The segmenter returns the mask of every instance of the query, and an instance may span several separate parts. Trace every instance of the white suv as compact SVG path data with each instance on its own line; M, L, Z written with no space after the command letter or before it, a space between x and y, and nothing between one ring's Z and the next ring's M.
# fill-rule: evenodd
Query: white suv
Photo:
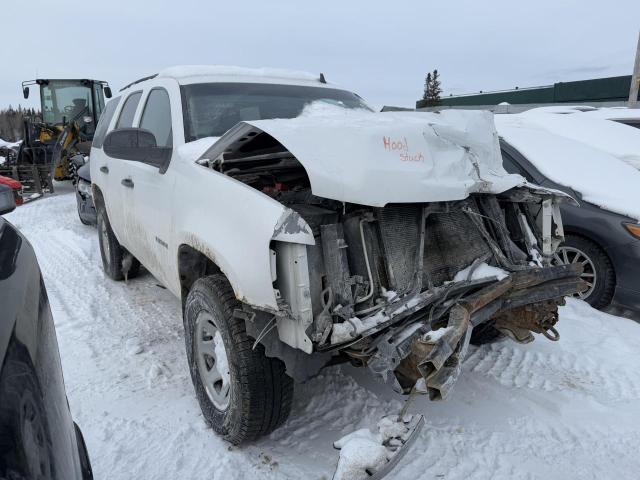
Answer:
M493 120L489 113L450 111L439 114L373 113L356 94L327 84L322 76L291 72L213 67L174 67L125 87L107 106L96 131L90 161L103 267L114 281L136 275L141 264L182 301L187 354L195 390L207 423L231 442L238 443L270 432L288 418L295 380L304 380L330 362L346 361L369 368L375 377L406 393L416 388L436 400L446 396L458 374L469 341L484 342L504 334L521 343L533 340L532 331L556 338L557 307L563 296L582 289L578 265L549 267L549 259L563 235L557 202L571 200L557 192L534 186L503 170Z

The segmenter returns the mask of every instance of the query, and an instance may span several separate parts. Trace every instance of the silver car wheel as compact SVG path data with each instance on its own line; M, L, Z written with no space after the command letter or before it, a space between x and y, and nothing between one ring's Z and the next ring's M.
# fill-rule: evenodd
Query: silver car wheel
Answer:
M597 273L593 261L582 251L574 247L566 246L560 246L554 255L552 262L554 265L581 264L584 270L580 277L588 285L588 289L582 292L576 294L573 296L584 300L589 297L596 287L597 279Z
M218 410L223 411L227 409L230 403L231 383L228 359L221 334L212 315L204 311L199 313L196 322L196 335L195 342L197 367L200 379L210 400Z

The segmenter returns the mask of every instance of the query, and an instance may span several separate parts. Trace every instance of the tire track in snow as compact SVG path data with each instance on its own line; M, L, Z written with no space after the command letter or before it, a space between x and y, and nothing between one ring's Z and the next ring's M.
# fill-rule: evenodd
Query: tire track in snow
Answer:
M478 347L465 362L465 371L470 374L481 375L495 379L505 387L527 388L548 391L560 391L568 389L585 392L614 401L640 399L640 372L631 368L620 368L612 370L583 356L579 356L558 348L556 353L548 356L540 352L529 352L529 345L519 345L506 341ZM540 336L535 342L544 341Z

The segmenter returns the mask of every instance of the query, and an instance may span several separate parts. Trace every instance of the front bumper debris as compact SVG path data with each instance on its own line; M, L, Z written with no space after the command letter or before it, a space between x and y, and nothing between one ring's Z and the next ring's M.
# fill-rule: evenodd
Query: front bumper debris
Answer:
M391 315L394 328L379 336L368 345L369 352L375 350L364 362L379 380L385 382L392 376L397 391L407 392L422 378L431 400L440 400L446 398L460 373L462 362L466 354L473 327L490 320L495 322L495 327L515 340L525 343L533 340L532 332L542 334L555 341L559 335L555 329L557 306L564 303L563 297L585 289L586 285L580 278L582 266L573 264L544 268L536 268L513 273L502 280L489 283L464 297L448 294L453 300L438 303L433 297L424 296L418 303L415 299L402 302L414 304L413 308L404 310L402 306L396 308L400 313L395 316ZM357 342L350 347L354 352L358 346ZM453 284L459 289L463 285Z

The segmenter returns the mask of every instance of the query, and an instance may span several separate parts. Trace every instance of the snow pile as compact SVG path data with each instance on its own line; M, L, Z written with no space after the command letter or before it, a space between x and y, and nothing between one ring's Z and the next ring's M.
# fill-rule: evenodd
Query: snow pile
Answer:
M5 164L6 160L5 154L7 150L12 149L17 149L20 145L22 141L21 140L17 142L8 142L0 138L0 165Z
M640 129L630 127L619 123L596 117L593 111L581 112L575 109L573 114L555 114L539 109L533 109L519 114L529 121L554 134L580 142L603 151L619 159L640 170Z
M492 277L496 277L498 281L506 278L509 274L505 270L489 265L485 261L477 265L473 264L458 272L454 277L453 282L475 280Z
M555 182L573 189L582 195L583 200L617 213L636 219L640 219L640 171L601 150L594 148L583 143L551 132L546 128L541 126L538 120L532 121L531 116L516 115L499 115L495 117L496 126L501 137L515 148L543 174ZM561 115L546 115L545 118L566 117ZM630 131L637 130L623 125L617 125Z
M532 109L527 110L523 113L529 114L533 113L564 114L571 114L583 112L587 112L597 110L597 108L595 107L584 105L552 105L554 106L539 107Z
M4 148L2 147L9 148L15 148L19 147L22 142L22 140L15 142L9 142L4 140L0 138L0 148Z
M388 456L387 449L380 443L379 434L374 434L368 429L362 429L351 433L334 443L335 448L340 449L340 457L334 478L334 480L363 480L369 477L367 471L376 471L385 465L388 460Z
M418 419L408 415L400 421L397 415L383 417L377 424L377 433L365 428L357 430L343 437L334 443L334 447L341 450L337 468L332 480L365 480L370 477L369 473L374 473L384 466L391 459L407 440L415 427Z

